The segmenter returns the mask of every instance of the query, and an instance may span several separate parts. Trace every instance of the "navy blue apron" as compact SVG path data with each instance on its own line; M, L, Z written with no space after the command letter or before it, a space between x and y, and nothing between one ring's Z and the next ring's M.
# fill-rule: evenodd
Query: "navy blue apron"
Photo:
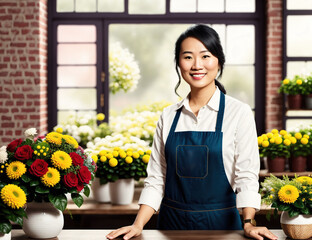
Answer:
M222 153L222 142L223 134L221 131L222 127L225 103L225 95L220 91L220 101L215 132L192 131L174 132L181 113L181 108L177 111L168 136L165 147L165 154L167 165L165 192L160 208L158 219L158 228L164 230L240 230L242 229L240 216L236 207L236 196L232 188L229 183L224 169Z

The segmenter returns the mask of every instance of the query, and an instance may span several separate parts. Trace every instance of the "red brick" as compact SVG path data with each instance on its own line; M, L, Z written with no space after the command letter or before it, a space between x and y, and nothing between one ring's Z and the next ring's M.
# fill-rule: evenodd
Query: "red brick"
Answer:
M4 15L0 16L0 21L4 21L9 20L11 21L12 19L12 15Z
M4 62L10 62L10 57L8 56L4 56L3 59Z
M4 114L9 112L10 111L6 108L0 108L0 113Z
M30 120L40 120L40 115L30 115Z
M23 106L25 105L25 102L23 101L17 101L16 104L16 106L20 106L18 107Z
M21 130L15 130L15 135L19 135L18 136L23 134Z
M19 85L24 85L24 83L25 83L23 79L15 79L14 82L14 84Z
M16 115L14 116L14 120L26 120L27 119L27 115L23 114L24 115Z
M17 14L21 13L21 9L19 8L8 8L7 11L8 9L8 13L13 14Z
M36 127L36 124L33 122L22 122L22 127L25 128Z
M0 93L0 99L10 99L10 94L6 93Z
M36 75L32 72L30 72L26 71L25 73L24 71L25 76L35 77L34 76Z
M0 69L3 69L8 67L8 64L0 64Z
M2 71L1 73L0 71L0 77L4 77L8 76L8 72L6 71L7 72Z
M24 99L25 98L24 94L13 93L13 99Z
M6 2L0 2L0 7L11 7L9 6L13 7L17 6L17 3L15 2L8 1Z
M5 122L3 123L1 123L1 127L4 128L14 128L15 125L14 122L8 122L10 123Z
M16 71L18 72L10 72L10 76L13 77L11 76L15 77L22 76L22 72L20 71Z
M12 119L12 117L7 115L2 115L1 118L2 121L11 121Z
M13 41L10 45L12 46L10 47L14 47L23 48L27 46L27 44L25 43L20 43L22 42L17 43L13 43Z
M22 108L21 111L23 113L32 113L36 112L36 109L34 108Z

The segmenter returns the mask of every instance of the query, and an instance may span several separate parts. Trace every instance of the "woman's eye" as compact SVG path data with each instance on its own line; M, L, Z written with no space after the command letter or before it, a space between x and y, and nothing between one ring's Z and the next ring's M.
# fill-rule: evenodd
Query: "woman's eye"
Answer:
M204 55L203 58L209 58L211 56L207 55Z
M185 56L184 59L191 59L191 56Z

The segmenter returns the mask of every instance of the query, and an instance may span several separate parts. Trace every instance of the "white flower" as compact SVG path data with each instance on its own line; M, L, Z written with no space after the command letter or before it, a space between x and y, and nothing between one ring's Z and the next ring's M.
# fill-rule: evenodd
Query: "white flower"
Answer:
M26 137L27 138L34 138L34 137L37 133L37 132L36 128L31 128L27 129L24 133L24 134Z
M4 146L0 148L0 163L2 163L2 164L6 162L7 160L8 155L6 151L6 146Z

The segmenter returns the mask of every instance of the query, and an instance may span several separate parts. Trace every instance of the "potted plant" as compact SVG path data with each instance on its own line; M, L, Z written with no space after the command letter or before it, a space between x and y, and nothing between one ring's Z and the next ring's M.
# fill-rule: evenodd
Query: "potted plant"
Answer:
M307 157L310 153L311 151L311 147L309 143L309 135L299 132L294 133L293 131L292 135L293 134L296 140L292 145L291 143L290 151L291 155L290 160L290 170L293 172L302 172L306 171L307 165Z
M297 75L292 79L291 80L287 78L282 81L279 89L279 93L281 93L286 94L287 98L288 106L289 109L301 109L302 107L302 95L306 94L306 90L303 78L298 75Z
M44 136L35 139L36 129L32 128L25 131L26 140L16 139L8 145L6 150L8 157L0 179L0 184L14 184L19 186L26 193L27 199L27 208L26 206L27 219L24 218L23 229L28 236L34 238L49 238L56 237L63 228L63 218L62 211L64 211L67 205L67 198L65 194L70 193L73 201L79 208L84 201L81 195L82 189L84 195L89 196L90 191L89 186L90 182L93 177L95 169L95 164L90 156L88 156L73 137L56 132L51 132ZM56 222L51 223L43 221L43 216L47 216L52 213ZM39 209L46 213L42 214ZM37 227L40 223L40 229ZM36 220L40 221L35 224ZM42 215L39 217L37 213Z
M282 228L287 236L293 239L307 239L312 237L312 178L307 176L296 177L290 180L287 176L283 176L283 179L279 179L273 175L269 177L265 178L264 182L262 182L260 192L262 196L262 203L269 205L274 209L274 214L277 215L277 211L282 211L281 218L280 220Z

